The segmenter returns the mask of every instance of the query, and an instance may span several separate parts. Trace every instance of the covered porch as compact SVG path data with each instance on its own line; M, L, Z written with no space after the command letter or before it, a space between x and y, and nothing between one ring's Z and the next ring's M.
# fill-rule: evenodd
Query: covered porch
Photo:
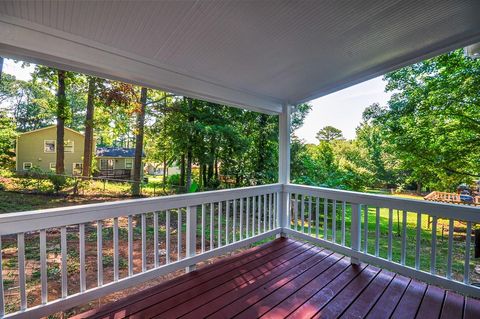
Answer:
M472 270L472 228L480 222L480 208L290 184L290 142L291 112L296 105L426 58L480 41L479 1L396 1L294 2L281 0L273 2L234 2L212 1L156 2L27 2L3 1L0 7L0 55L127 82L278 116L279 126L278 183L245 188L6 214L0 216L0 244L7 242L15 247L18 276L18 307L8 307L9 293L0 284L0 316L7 318L37 318L64 311L117 291L181 270L186 274L147 290L79 316L84 317L231 317L332 317L478 318L480 314L478 279ZM39 267L37 291L39 302L31 302L24 242L38 240ZM48 255L52 245L58 250L60 298L51 298L50 293ZM196 264L262 242L263 244L196 270ZM68 268L67 250L70 246L78 252L78 268ZM440 221L449 225L447 236L439 238ZM95 239L96 247L86 246L86 236ZM432 219L431 228L426 232L420 226Z

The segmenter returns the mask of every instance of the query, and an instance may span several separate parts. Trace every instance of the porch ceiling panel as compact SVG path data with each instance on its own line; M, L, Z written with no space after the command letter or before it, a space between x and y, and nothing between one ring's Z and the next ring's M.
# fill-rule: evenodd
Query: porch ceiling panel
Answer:
M306 101L373 77L407 64L480 40L480 0L446 0L290 1L286 0L264 1L24 1L2 0L0 4L0 54L28 59L33 61L163 89L191 96L270 113L277 113L284 102L294 104Z

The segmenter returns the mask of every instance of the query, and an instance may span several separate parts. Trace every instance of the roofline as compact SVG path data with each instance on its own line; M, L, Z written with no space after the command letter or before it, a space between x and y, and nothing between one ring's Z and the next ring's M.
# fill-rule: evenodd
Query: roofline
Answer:
M49 126L26 132L24 132L17 135L20 136L36 132L52 128L57 127L57 125L51 125ZM67 127L64 127L64 129L72 132L82 136L85 137L85 135L79 132Z

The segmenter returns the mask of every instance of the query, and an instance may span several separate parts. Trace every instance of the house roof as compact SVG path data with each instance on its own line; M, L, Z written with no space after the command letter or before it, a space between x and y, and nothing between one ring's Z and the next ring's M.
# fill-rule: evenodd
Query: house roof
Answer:
M56 128L57 125L51 125L46 127L34 130L22 133L19 134L19 136L33 133L54 128ZM84 134L81 133L75 130L71 129L67 127L64 127L64 129L74 133L80 135L84 137Z
M285 103L295 104L309 100L385 73L405 65L463 46L480 41L480 0L458 0L412 1L390 0L340 1L295 1L287 0L265 1L120 1L25 1L5 0L0 2L0 55L118 80L169 91L184 95L269 113L277 113Z
M97 147L96 152L96 156L99 157L113 157L130 158L134 158L135 156L135 148L130 148L110 147ZM142 154L142 157L145 157L145 154Z

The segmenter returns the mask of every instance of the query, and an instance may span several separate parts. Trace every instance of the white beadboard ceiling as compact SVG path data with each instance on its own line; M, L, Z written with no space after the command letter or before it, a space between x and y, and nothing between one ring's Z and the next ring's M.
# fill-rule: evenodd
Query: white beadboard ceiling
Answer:
M257 1L27 1L0 0L0 54L152 87L169 90L182 94L270 113L277 113L285 103L297 104L373 77L407 64L480 40L480 0L345 0L289 1L285 0Z

